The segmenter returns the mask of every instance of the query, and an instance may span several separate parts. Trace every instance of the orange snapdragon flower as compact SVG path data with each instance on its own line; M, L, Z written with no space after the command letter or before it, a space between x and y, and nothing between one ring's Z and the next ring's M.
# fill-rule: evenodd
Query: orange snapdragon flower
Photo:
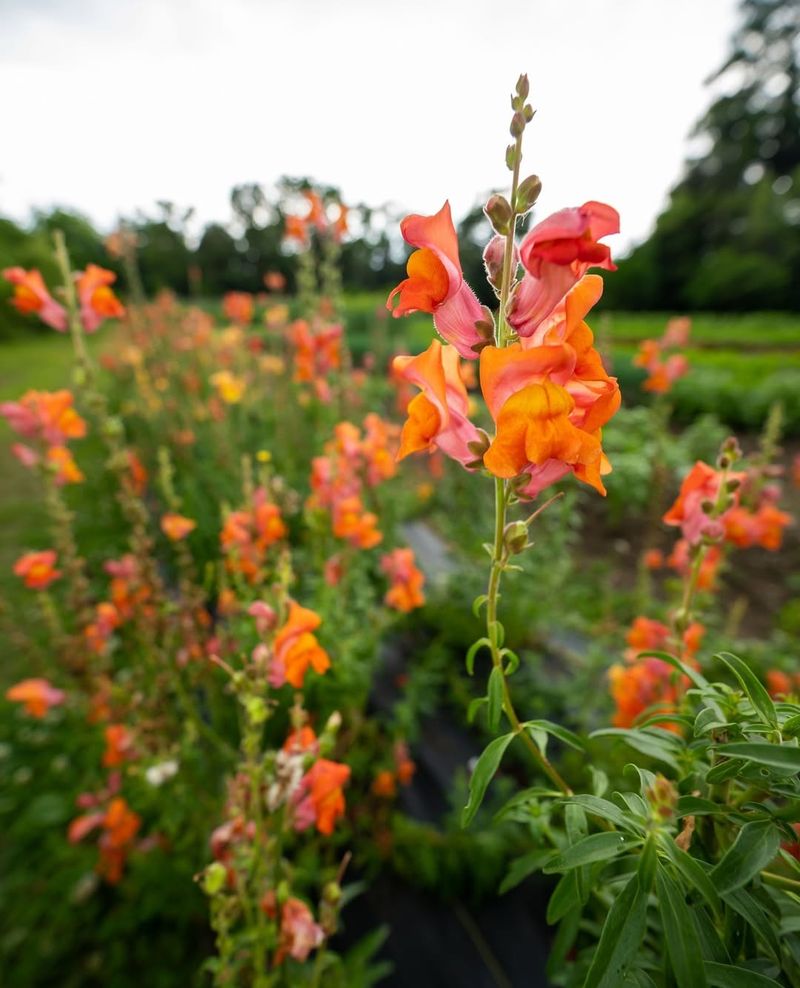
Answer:
M357 548L366 549L372 548L381 542L383 537L381 532L377 528L377 517L374 513L366 511L359 496L351 496L338 501L333 506L333 534L338 538L344 539Z
M314 612L291 600L286 622L277 632L274 642L274 660L270 675L271 685L279 685L283 682L288 682L297 689L301 689L309 665L319 674L324 674L330 667L330 659L327 653L320 645L313 632L321 623L321 618Z
M336 821L345 814L345 799L342 789L350 777L351 771L349 766L326 759L318 759L302 779L300 790L304 795L303 802L309 802L313 813L313 819L319 832L327 836L333 832ZM303 819L302 809L298 808L299 818Z
M381 558L381 568L391 581L391 585L384 597L384 602L390 607L403 613L407 613L424 604L425 598L422 590L425 580L424 574L416 567L413 550L409 548L397 548Z
M35 313L47 325L60 332L65 332L67 328L67 314L65 309L52 298L39 271L34 269L27 271L20 267L11 267L2 271L2 276L14 286L14 292L11 302L20 313L25 314Z
M54 549L25 553L15 563L13 569L14 574L22 579L25 586L31 589L45 589L63 574L55 568L57 555Z
M254 300L252 294L247 292L231 291L223 295L222 310L226 319L243 326L247 326L252 322L254 311Z
M476 359L479 349L487 340L476 328L476 323L484 320L483 311L473 291L464 280L460 261L457 237L448 200L433 216L409 215L401 222L401 232L405 240L416 249L410 256L407 265L408 277L391 292L385 306L397 317L419 311L433 314L435 328L443 338L453 345L461 356L467 359ZM398 303L392 308L395 297Z
M5 694L6 698L13 702L22 703L27 714L35 718L43 718L51 707L62 704L66 697L65 692L55 688L44 678L31 678L19 682L9 688Z
M616 210L603 203L591 201L580 206L560 210L534 226L525 236L520 244L519 255L525 273L515 290L509 305L508 318L520 337L530 337L567 294L584 276L590 267L598 267L612 271L616 269L607 246L599 243L602 238L619 232L619 216Z
M422 389L407 405L407 419L402 430L398 461L416 451L439 449L465 466L476 460L476 455L470 448L470 444L479 440L480 434L469 418L469 398L459 367L459 356L455 347L443 347L439 341L434 339L426 351L416 357L398 356L393 360L393 369L396 376Z
M161 528L165 535L172 541L179 541L187 537L196 527L196 522L177 513L170 512L163 515L160 522Z
M59 486L84 482L85 476L76 463L69 449L65 446L50 446L47 451L45 460L55 471L55 482Z
M722 477L721 472L701 461L697 461L682 483L678 497L672 506L662 518L667 525L680 526L684 537L692 544L699 542L704 535L713 538L721 538L724 534L725 519L730 509L717 518L712 518L702 509L706 502L716 502ZM745 473L729 473L728 478L743 481ZM732 492L734 506L738 504L739 490Z
M86 423L75 410L73 406L74 397L66 388L55 392L28 391L16 402L7 402L0 404L0 415L4 416L13 430L25 438L38 440L50 445L65 445L69 439L83 438L86 434Z
M90 263L84 272L76 276L76 283L82 324L87 333L94 333L106 318L121 319L125 314L125 309L110 287L117 279L116 273Z
M104 730L104 735L106 747L102 758L103 767L112 768L122 764L133 756L133 737L127 726L120 724L108 724Z

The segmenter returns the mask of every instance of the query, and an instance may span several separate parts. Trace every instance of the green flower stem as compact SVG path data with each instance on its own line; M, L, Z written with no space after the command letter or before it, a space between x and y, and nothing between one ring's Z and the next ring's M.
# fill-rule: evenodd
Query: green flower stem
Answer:
M553 765L540 750L520 721L515 709L504 670L497 637L497 616L499 592L502 572L505 568L507 559L503 539L506 518L507 496L506 481L495 477L495 533L493 553L487 595L486 613L487 619L487 634L490 644L493 666L500 669L503 685L503 707L513 731L521 738L536 763L560 791L566 795L572 795L570 788Z
M54 234L55 255L61 273L68 318L68 324L74 348L79 379L80 384L90 378L93 372L93 367L86 347L83 328L80 318L77 295L69 257L67 250L64 236L62 231L56 230Z

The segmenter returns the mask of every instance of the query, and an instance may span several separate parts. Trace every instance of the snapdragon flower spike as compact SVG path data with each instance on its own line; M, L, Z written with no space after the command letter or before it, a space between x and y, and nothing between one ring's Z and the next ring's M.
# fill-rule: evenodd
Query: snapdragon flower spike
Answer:
M417 356L397 356L393 362L393 369L397 376L419 387L422 391L408 404L407 419L401 433L401 442L397 457L398 461L415 451L439 449L448 456L465 466L475 460L475 454L468 444L480 440L480 433L468 417L469 397L459 370L459 358L455 347L444 346L437 340L433 340L427 350Z
M461 356L467 359L477 359L478 350L474 349L486 341L475 326L486 317L474 293L464 280L460 262L457 237L452 219L449 202L447 200L440 211L432 216L412 214L401 222L401 232L406 242L417 249L410 255L407 265L408 277L391 292L385 306L397 317L419 311L432 314L435 326L442 338L452 344ZM395 297L399 297L396 306L392 308Z
M607 204L591 201L579 207L572 207L560 210L532 228L520 243L520 258L525 274L513 293L507 312L508 320L520 337L530 336L576 283L593 267L615 271L608 246L598 243L601 238L619 232L619 213Z
M21 314L36 313L45 324L60 332L65 332L67 328L67 314L65 309L52 298L39 271L34 269L27 271L20 267L12 267L4 270L1 275L14 286L14 293L11 302Z

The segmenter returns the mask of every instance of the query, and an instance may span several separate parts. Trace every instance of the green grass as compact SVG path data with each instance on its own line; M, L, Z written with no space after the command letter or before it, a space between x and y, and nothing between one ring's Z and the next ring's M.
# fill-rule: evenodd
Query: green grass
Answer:
M726 348L758 348L793 349L800 355L800 315L789 313L762 312L762 313L728 314L701 313L692 315L691 343ZM628 342L661 337L669 317L663 313L648 313L610 312L601 314L595 319L590 318L590 323L603 333L607 332L612 341Z

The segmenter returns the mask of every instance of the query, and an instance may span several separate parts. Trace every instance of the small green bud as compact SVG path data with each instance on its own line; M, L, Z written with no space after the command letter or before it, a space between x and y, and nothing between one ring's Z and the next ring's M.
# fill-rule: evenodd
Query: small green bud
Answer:
M514 144L507 146L505 160L508 170L513 171L516 159L516 148Z
M525 179L520 184L517 191L515 203L515 208L518 213L525 213L535 204L541 192L542 186L541 180L535 175L531 175Z
M204 891L208 896L213 896L222 891L227 881L227 869L221 862L215 861L208 865L203 874L202 885Z
M527 124L533 119L535 112L530 104L526 104L523 108L523 115Z
M521 74L518 79L516 86L516 92L522 101L526 100L530 90L528 78L526 74Z
M338 904L342 896L342 890L339 884L335 880L327 883L324 887L322 895L324 901L332 905Z
M528 546L528 531L526 523L518 520L508 523L504 529L503 538L503 542L509 553L513 555L521 553Z
M262 697L254 696L248 696L244 703L248 718L253 725L260 725L264 723L268 716L268 708L266 703Z
M493 228L498 234L505 235L508 233L513 217L511 206L503 196L495 194L491 196L484 207L484 211Z

